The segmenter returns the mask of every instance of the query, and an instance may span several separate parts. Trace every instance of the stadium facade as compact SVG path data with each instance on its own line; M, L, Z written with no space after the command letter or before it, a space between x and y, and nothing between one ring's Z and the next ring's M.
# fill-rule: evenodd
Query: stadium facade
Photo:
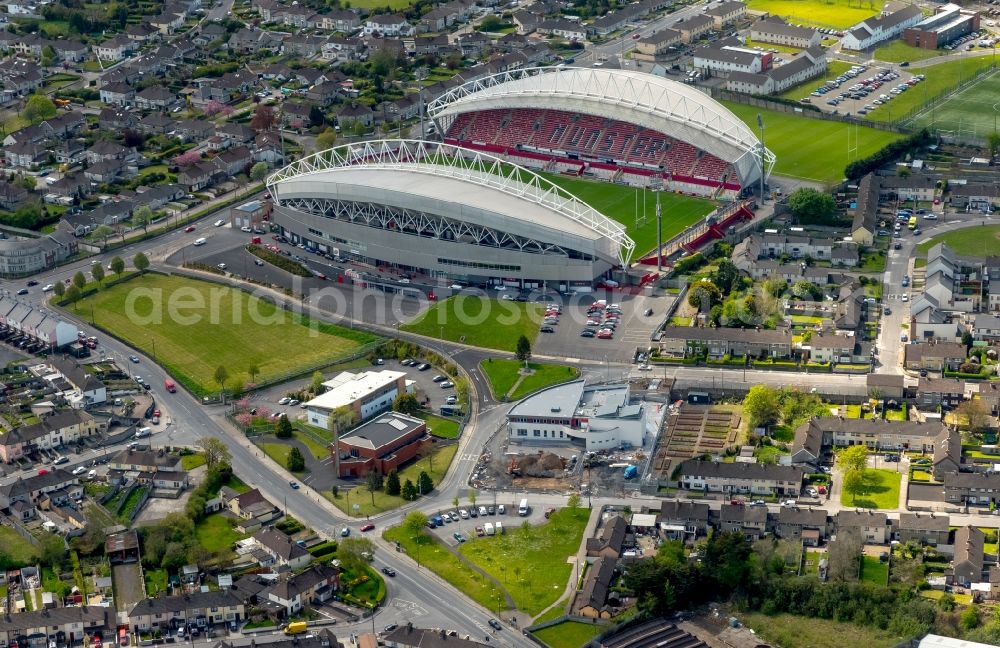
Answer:
M446 143L491 153L518 164L554 172L596 177L624 184L644 186L658 185L670 190L716 197L734 197L771 172L775 159L749 127L725 107L697 89L659 76L633 71L596 68L549 67L514 70L481 78L451 89L430 103L427 111Z
M276 172L266 181L274 204L272 220L291 241L319 251L378 266L386 265L435 277L481 285L508 285L523 288L549 287L567 291L589 286L628 264L635 247L623 227L539 175L484 152L464 149L446 144L409 140L382 140L345 145L305 157Z

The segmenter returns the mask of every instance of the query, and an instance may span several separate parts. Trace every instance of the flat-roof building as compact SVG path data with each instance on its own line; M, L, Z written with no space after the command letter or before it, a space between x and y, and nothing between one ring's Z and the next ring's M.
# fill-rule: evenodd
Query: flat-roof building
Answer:
M402 393L413 393L415 386L414 381L407 381L405 372L386 370L381 371L343 372L322 384L326 391L306 402L307 420L309 424L326 429L329 427L329 414L335 410L345 407L353 411L359 420L365 420L390 408L395 398Z
M978 30L980 26L980 13L970 9L965 9L955 4L950 3L935 8L935 13L903 32L903 40L909 45L926 49L937 49L961 37Z
M358 477L374 471L384 475L394 470L398 470L402 465L416 457L420 449L428 439L426 423L422 420L396 412L388 412L339 437L337 445L340 452L332 453L336 469L342 477Z

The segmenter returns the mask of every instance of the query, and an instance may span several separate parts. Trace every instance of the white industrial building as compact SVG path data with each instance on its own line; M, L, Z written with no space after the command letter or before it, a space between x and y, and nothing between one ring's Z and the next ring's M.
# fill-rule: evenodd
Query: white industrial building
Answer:
M352 410L359 421L368 419L391 408L393 402L397 396L403 393L413 393L415 389L414 381L406 379L405 372L384 370L380 371L366 371L358 373L342 372L332 379L322 383L326 391L305 403L309 425L328 429L330 413L343 407Z

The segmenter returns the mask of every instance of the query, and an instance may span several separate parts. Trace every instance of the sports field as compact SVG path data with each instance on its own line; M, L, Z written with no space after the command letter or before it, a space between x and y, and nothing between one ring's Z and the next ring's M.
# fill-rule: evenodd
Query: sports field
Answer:
M548 179L576 196L606 216L620 223L626 228L626 233L637 243L633 259L640 258L656 247L655 192L598 181L548 174L544 174ZM697 222L716 207L711 200L664 192L661 195L662 229L662 240L666 241ZM646 222L640 222L644 211ZM637 228L637 214L640 220Z
M786 18L793 23L839 29L844 29L879 13L881 5L844 0L747 0L747 8L752 11L763 11Z
M866 115L866 119L873 121L883 121L887 122L903 118L927 103L929 99L942 95L967 79L992 65L992 57L970 57L920 68L910 68L911 72L925 75L925 80ZM942 107L940 106L934 110L935 116ZM930 120L930 115L925 116Z
M984 138L995 130L1000 122L1000 73L995 73L976 84L959 92L931 111L926 111L912 122L915 126L932 128L944 131L953 131L957 137L963 136Z
M274 305L236 289L191 279L153 274L104 289L80 301L74 310L89 315L92 309L97 326L116 335L160 364L178 381L200 397L220 390L213 377L219 366L225 367L230 377L225 387L232 389L250 382L249 367L257 366L257 382L308 369L346 355L377 338L367 333L305 320L293 314L278 310Z
M917 247L917 252L922 255L926 255L930 248L939 243L944 243L950 247L955 254L969 256L991 256L1000 255L1000 225L987 225L985 226L973 226L941 234L920 243Z
M842 180L845 167L853 159L867 157L901 135L868 127L858 127L840 122L816 119L804 116L808 113L787 113L764 110L751 106L729 102L723 102L736 116L750 126L754 133L758 132L756 118L759 113L763 118L765 126L765 144L777 157L774 174L826 183L833 183ZM848 145L857 141L856 157L848 155Z

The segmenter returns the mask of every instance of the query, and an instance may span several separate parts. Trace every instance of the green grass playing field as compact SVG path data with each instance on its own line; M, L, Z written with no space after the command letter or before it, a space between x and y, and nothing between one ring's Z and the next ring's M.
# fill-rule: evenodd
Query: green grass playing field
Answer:
M478 347L510 351L514 351L517 340L524 334L532 344L538 334L543 312L541 304L492 299L471 295L460 294L436 303L412 321L401 326L400 329L433 338L441 338Z
M856 127L845 123L809 118L806 113L797 114L769 111L746 105L722 102L757 134L756 117L758 113L763 117L765 128L765 144L776 156L775 174L833 184L843 179L845 166L854 159L865 158L901 136L897 134L868 127ZM856 158L848 156L848 143L853 145L856 140L858 145Z
M866 119L873 121L899 121L924 105L929 99L939 96L953 88L964 80L992 65L991 57L970 57L920 68L911 68L911 72L925 75L925 80L866 115ZM914 125L921 125L932 120L932 114L929 112L915 119ZM942 110L948 109L947 105L937 107L933 112L933 116L937 116L938 122L942 121ZM952 128L941 124L939 128ZM977 86L968 90L974 91Z
M953 132L958 136L984 137L995 130L1000 119L1000 72L994 74L952 96L946 103L937 107L932 111L925 112L912 122L917 127L925 126L936 129Z
M104 289L84 299L74 309L89 314L92 308L98 326L114 334L158 362L175 378L199 396L219 391L214 376L217 367L225 366L229 374L227 389L249 382L248 368L253 365L258 366L257 382L309 368L345 355L377 338L370 334L319 323L305 324L292 314L277 310L273 305L235 289L197 280L152 274Z
M907 44L901 40L895 40L890 43L875 50L873 57L875 60L896 63L907 61L913 62L939 56L943 53L937 50L933 50L915 47Z
M880 5L839 0L748 0L747 8L752 11L763 11L784 17L792 23L839 29L844 29L879 13Z
M636 244L633 260L640 258L656 248L655 192L598 181L550 174L542 174L547 178L603 214L624 226L627 234ZM696 223L715 208L715 204L710 200L666 192L661 194L662 230L662 240L666 241ZM641 216L645 212L645 222L636 227L636 215Z
M925 255L931 247L942 242L948 245L956 255L975 256L1000 255L1000 225L981 226L969 227L938 235L919 244L917 250L919 254Z

